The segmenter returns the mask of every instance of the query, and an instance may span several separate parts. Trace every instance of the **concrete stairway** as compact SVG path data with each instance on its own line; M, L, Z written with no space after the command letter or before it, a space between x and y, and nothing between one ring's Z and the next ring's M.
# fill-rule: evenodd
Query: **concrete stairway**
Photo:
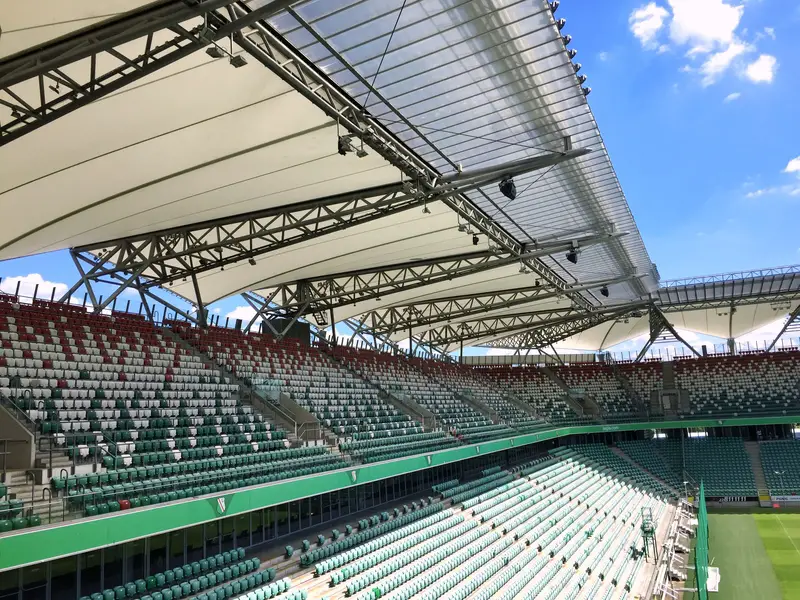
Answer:
M288 412L269 402L264 398L245 381L203 352L193 346L183 338L168 328L161 328L160 331L178 344L184 349L199 357L204 365L209 368L222 378L227 378L234 384L239 386L239 400L243 403L251 406L265 417L273 421L287 432L286 437L292 447L297 447L303 445L303 441L295 434L296 421ZM315 417L309 413L304 416L312 425L310 429L320 430L321 426ZM302 410L298 405L297 409Z
M611 450L618 456L638 469L645 472L666 487L674 491L679 497L682 493L682 491L676 490L673 485L669 484L657 475L647 469L617 447L612 447Z
M582 417L586 414L585 407L571 395L569 386L553 371L549 367L543 366L538 368L543 373L560 387L564 391L564 395L563 399L567 405L577 416Z
M761 460L760 449L760 444L757 442L744 442L745 448L750 459L751 468L755 479L756 487L760 494L763 491L767 491L768 489Z

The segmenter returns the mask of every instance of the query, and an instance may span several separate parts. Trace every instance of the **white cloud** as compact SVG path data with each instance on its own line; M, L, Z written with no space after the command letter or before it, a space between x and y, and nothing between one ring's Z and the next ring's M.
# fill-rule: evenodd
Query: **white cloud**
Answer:
M800 195L800 184L790 184L788 185L774 186L758 189L748 193L744 196L751 199L770 195L780 195L796 197Z
M703 75L702 83L705 87L716 82L719 78L731 65L735 59L749 50L748 45L735 41L728 45L725 49L710 55L700 68L700 70Z
M486 353L486 356L507 356L515 354L516 351L512 349L498 348L489 348Z
M724 48L734 42L734 33L740 23L744 10L744 6L735 6L722 0L669 0L673 15L670 25L670 38L678 45L689 45L695 50L701 52L710 52L716 48Z
M635 10L629 15L629 23L630 29L644 47L653 47L656 36L664 25L669 15L669 11L651 1L650 3Z
M756 60L748 65L745 71L745 76L751 81L755 83L771 83L773 80L778 67L777 59L773 56L765 54L761 54Z
M244 325L250 322L251 319L256 315L256 311L250 306L237 306L234 310L226 314L225 317L232 320L241 319ZM260 318L256 320L257 324L261 319Z
M789 161L789 162L784 170L785 173L796 173L800 176L800 156L799 156Z
M768 344L772 342L780 331L785 322L785 315L778 319L749 333L736 338L737 343L741 344L745 344L749 343L754 345L758 343L761 347L765 341ZM788 337L792 334L788 333L781 337Z
M774 29L767 27L753 35L745 28L739 29L744 15L745 3L741 0L666 0L664 6L651 2L633 11L629 17L630 29L645 48L661 53L683 49L690 60L702 59L702 65L695 69L685 65L681 70L685 72L698 71L703 86L709 86L719 81L724 74L733 68L743 77L754 83L770 83L778 66L774 56L763 54L748 65L744 64L743 56L756 51L755 44L765 38L775 38ZM661 31L668 28L669 45L664 40Z
M609 56L610 55L606 52L601 52L598 54L598 58L599 60L604 62L608 60Z
M724 102L727 103L733 102L741 97L741 93L737 92L735 92L728 95L724 98Z
M0 291L9 294L13 294L17 293L17 287L19 284L19 295L26 297L33 297L35 292L37 298L44 299L49 299L53 296L57 301L70 287L63 283L47 281L39 273L32 273L25 276L5 277L0 284Z
M218 307L212 310L214 311L211 311L215 314L219 314L221 313L221 309Z

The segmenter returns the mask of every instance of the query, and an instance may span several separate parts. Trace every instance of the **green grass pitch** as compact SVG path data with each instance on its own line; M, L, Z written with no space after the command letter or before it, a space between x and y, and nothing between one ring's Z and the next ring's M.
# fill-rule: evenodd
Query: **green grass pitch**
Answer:
M720 512L709 513L710 544L709 561L721 569L720 593L709 594L709 598L716 600L800 600L800 513L769 509L752 511Z

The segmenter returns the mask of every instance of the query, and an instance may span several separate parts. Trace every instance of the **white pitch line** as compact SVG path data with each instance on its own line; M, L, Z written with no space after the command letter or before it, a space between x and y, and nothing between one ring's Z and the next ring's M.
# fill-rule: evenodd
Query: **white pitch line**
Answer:
M780 515L776 515L778 520L786 535L792 545L797 553L800 555L800 551L794 541L789 534L787 530L782 522Z

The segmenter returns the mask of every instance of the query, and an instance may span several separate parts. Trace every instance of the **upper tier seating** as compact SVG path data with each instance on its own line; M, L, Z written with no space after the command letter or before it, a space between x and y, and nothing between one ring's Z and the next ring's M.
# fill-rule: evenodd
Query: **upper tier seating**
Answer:
M773 495L800 495L800 441L794 440L781 440L779 441L769 441L760 443L761 462L767 486Z
M793 352L707 358L675 361L675 380L678 387L689 391L693 415L719 415L784 414L800 406L800 353Z
M69 497L68 509L92 515L340 468L348 464L321 447L290 449L285 433L239 399L238 386L224 378L166 333L138 316L125 314L95 315L78 306L46 302L23 305L8 299L0 300L0 394L75 461L94 460L105 468L89 475L54 474L51 484L56 495Z
M615 418L626 418L635 416L630 400L622 385L615 376L611 367L606 365L589 363L555 368L554 372L572 389L581 389L595 400L600 407L603 414Z
M544 373L535 367L530 366L500 367L493 366L484 368L476 369L486 377L490 379L500 388L509 390L516 397L532 406L535 412L543 418L553 423L558 424L573 422L580 419L565 401L566 392L554 381Z
M641 363L628 363L619 364L618 367L622 373L628 380L645 405L649 405L652 393L663 389L663 366L661 362L645 362Z
M395 430L406 430L410 433L422 433L421 427L408 416L378 400L378 391L329 360L319 349L302 344L297 340L287 338L279 341L269 335L247 334L235 330L213 327L207 330L183 327L178 330L191 344L240 377L254 383L263 380L277 381L281 391L288 393L291 399L316 416L322 424L339 436L358 439L368 432Z
M548 427L544 421L536 419L513 404L500 390L497 385L483 375L481 371L455 363L415 358L411 362L423 371L432 379L436 380L455 393L474 399L491 409L506 423L510 425L515 429L524 433L532 432Z
M205 445L209 440L198 438L197 430L203 426L234 427L224 434L268 432L273 428L237 399L238 386L220 378L195 355L186 350L143 318L115 313L110 316L89 314L85 308L39 301L30 306L2 300L0 304L0 393L26 411L29 418L38 424L43 434L53 434L60 444L74 448L78 456L88 456L89 448L99 441L104 452L120 456L151 449L139 440L163 440L164 451ZM177 427L185 431L185 444L176 441Z
M278 382L281 391L288 393L291 399L314 415L324 426L341 439L342 449L365 462L369 462L429 451L443 449L457 443L441 433L425 433L422 425L393 406L379 399L377 389L344 369L318 348L308 346L292 339L278 341L267 335L245 334L231 329L213 328L206 330L182 326L177 329L191 344L240 377L250 382L269 380Z
M338 346L333 351L335 356L361 375L386 391L397 396L406 396L431 412L455 435L467 442L473 443L513 435L514 431L506 424L494 424L485 416L455 397L452 391L441 385L418 370L405 358L393 356L389 354Z

